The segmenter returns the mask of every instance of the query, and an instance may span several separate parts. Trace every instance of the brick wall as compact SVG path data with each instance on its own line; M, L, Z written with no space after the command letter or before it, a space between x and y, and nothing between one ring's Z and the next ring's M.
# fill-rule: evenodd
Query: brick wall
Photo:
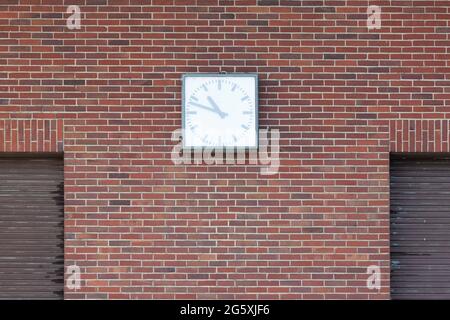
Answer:
M449 36L450 1L388 1L182 0L0 0L0 152L60 151L65 148L65 265L77 264L82 270L82 288L77 291L65 290L65 298L271 298L275 299L324 298L389 298L389 152L449 152L450 93ZM260 79L260 127L281 130L281 166L278 175L262 176L255 165L214 166L196 165L175 166L170 159L172 131L181 127L181 74L189 72L258 72ZM382 9L382 29L369 31L366 26L368 5L379 5ZM83 14L81 31L66 28L68 5L79 5ZM380 265L382 272L381 290L366 289L367 266Z

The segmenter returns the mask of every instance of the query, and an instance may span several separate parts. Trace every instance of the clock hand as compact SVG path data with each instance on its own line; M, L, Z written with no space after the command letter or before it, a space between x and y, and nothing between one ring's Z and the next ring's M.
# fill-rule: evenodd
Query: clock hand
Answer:
M228 115L228 114L221 111L220 109L216 108L211 108L195 102L189 102L191 105L207 110L215 113L219 115L222 119Z
M217 112L221 117L222 118L226 117L227 115L228 117L228 114L222 111L215 102L210 95L209 97L208 95L207 99L210 104Z
M216 113L220 115L220 111L219 113L218 111L214 109L203 105L198 103L192 102L190 102L188 103L199 108L203 109Z

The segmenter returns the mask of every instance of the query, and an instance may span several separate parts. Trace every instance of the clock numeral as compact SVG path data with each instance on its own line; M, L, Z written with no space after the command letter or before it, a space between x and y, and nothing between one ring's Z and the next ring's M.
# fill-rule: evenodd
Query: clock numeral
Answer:
M191 96L191 100L198 101L198 98L194 96Z
M193 115L198 113L195 111L188 111L187 114Z
M237 86L235 83L232 87L232 92L234 92L237 87Z
M242 98L241 101L245 101L249 99L249 96L246 96Z
M219 80L218 81L218 90L221 90L221 82L223 81Z
M202 86L205 91L208 92L208 89L206 85L204 85Z
M240 126L246 130L250 129L249 128L249 127L245 125L242 125Z
M243 111L242 113L245 115L250 115L254 113L251 111Z

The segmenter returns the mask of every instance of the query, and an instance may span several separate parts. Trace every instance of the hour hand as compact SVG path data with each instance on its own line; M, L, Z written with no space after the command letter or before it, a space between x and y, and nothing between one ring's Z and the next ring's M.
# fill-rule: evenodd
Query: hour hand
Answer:
M223 118L227 116L228 116L228 114L222 111L212 98L211 96L208 96L207 99L210 104L217 113Z

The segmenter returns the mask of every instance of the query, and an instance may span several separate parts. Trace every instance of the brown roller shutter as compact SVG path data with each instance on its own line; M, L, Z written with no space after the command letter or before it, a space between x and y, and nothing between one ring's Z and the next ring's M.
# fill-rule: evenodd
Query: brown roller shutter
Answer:
M446 155L432 158L407 156L401 157L397 156L391 159L391 295L392 299L450 299L450 161Z
M63 160L58 158L10 158L0 158L0 299L61 299L63 295L63 175Z

